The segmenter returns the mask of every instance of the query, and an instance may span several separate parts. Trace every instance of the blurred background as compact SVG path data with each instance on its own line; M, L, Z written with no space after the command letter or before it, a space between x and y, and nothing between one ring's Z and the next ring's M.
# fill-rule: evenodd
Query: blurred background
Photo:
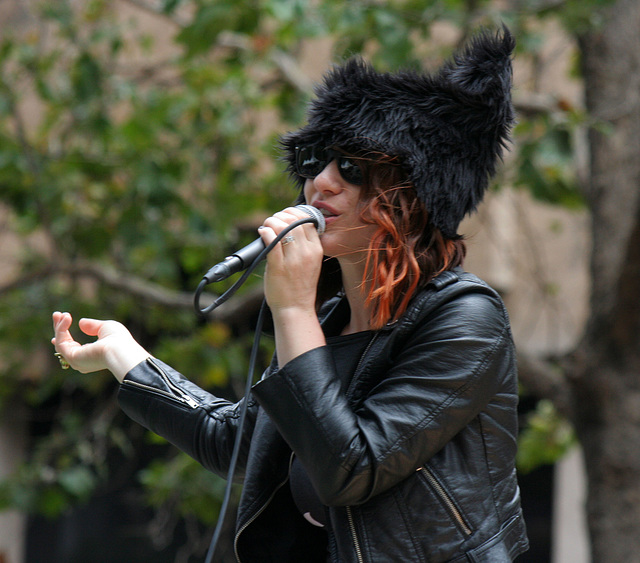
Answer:
M234 400L241 397L261 294L260 272L231 300L203 322L193 313L193 292L208 268L253 238L262 219L293 201L294 191L278 159L277 136L300 125L314 83L332 63L360 53L382 70L403 67L434 69L478 28L508 25L518 40L513 81L518 123L505 165L480 211L462 224L469 251L466 267L500 290L507 304L519 353L521 391L520 481L532 548L518 561L563 563L640 562L640 177L640 1L629 0L1 0L0 17L0 563L194 562L203 560L218 515L224 482L127 418L118 410L116 381L107 373L86 375L61 370L50 345L52 310L70 311L76 317L114 318L126 324L145 347L207 389ZM231 513L218 561L233 561ZM260 361L265 367L274 343L263 335ZM229 285L211 287L218 295Z

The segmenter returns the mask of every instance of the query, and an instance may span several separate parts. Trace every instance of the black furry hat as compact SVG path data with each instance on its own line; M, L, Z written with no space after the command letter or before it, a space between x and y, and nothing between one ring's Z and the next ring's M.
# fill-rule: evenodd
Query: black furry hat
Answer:
M514 117L511 95L511 55L516 42L505 26L501 33L480 33L461 51L432 75L408 71L393 73L379 73L359 58L354 58L328 72L316 90L316 95L308 110L308 123L298 131L285 135L282 140L289 171L301 185L304 181L295 173L295 147L312 145L326 147L338 147L353 152L379 151L398 157L403 168L430 214L431 221L448 237L455 238L460 221L480 203L509 136Z

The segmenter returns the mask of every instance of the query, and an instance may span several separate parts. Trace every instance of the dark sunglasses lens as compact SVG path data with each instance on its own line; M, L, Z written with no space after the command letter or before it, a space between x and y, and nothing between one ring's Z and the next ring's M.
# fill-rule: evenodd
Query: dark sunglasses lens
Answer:
M345 181L358 186L363 185L364 181L362 170L358 163L353 158L345 156L333 150L320 149L316 147L296 147L296 171L300 177L312 179L319 175L329 163L335 158L340 175Z
M313 147L302 147L296 149L296 163L297 173L304 178L313 178L322 172L327 163L326 155L325 151L320 150Z
M338 169L343 179L352 184L360 186L363 185L364 181L362 170L360 166L351 158L340 156L337 160Z

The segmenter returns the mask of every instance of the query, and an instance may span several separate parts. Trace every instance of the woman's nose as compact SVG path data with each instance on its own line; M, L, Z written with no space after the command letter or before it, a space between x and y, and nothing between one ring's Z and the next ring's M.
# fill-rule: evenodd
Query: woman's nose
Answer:
M325 196L330 196L340 192L343 188L343 181L338 170L336 161L332 159L319 174L312 179L307 179L304 188L304 194L305 198L308 203L314 200L314 195Z
M334 159L329 162L325 167L312 181L316 190L322 193L325 192L339 192L343 187L341 177L338 170L336 160Z

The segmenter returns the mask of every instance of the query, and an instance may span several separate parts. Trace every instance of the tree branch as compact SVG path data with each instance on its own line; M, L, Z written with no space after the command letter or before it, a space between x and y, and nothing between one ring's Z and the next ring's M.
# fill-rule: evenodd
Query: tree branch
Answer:
M303 72L295 58L281 50L273 48L269 53L269 58L288 82L302 93L307 94L312 91L313 83L309 77ZM158 3L150 0L121 0L139 9L157 16L165 18L180 28L188 26L194 19L190 16L181 17L175 13L171 14L164 13ZM251 38L243 34L228 30L219 34L216 41L216 46L223 48L236 49L242 51L251 51L255 49Z
M552 95L533 92L522 92L515 96L513 101L516 112L529 116L534 116L540 114L545 114L564 113L563 104L566 102Z
M143 11L158 17L161 17L171 22L181 28L186 27L193 19L189 17L183 17L175 13L170 14L163 11L159 2L147 0L148 1L140 0L119 0Z
M313 91L313 82L302 70L294 58L282 51L278 50L274 50L271 57L273 61L290 84L297 88L301 92L307 94Z
M568 367L565 363L564 358L556 360L541 359L519 351L517 358L519 378L528 393L539 399L547 399L552 401L559 413L573 421L573 410L572 392L566 372Z
M188 310L193 311L193 294L169 289L163 286L104 265L86 261L79 261L66 264L61 262L51 263L38 270L30 272L5 284L0 287L0 296L16 289L25 287L54 276L66 276L74 278L84 277L93 279L105 286L136 298L142 302L170 309ZM232 325L243 324L243 320L257 313L263 298L262 286L258 285L223 304L208 316L209 320ZM203 294L201 300L202 307L206 307L214 301L214 296Z

